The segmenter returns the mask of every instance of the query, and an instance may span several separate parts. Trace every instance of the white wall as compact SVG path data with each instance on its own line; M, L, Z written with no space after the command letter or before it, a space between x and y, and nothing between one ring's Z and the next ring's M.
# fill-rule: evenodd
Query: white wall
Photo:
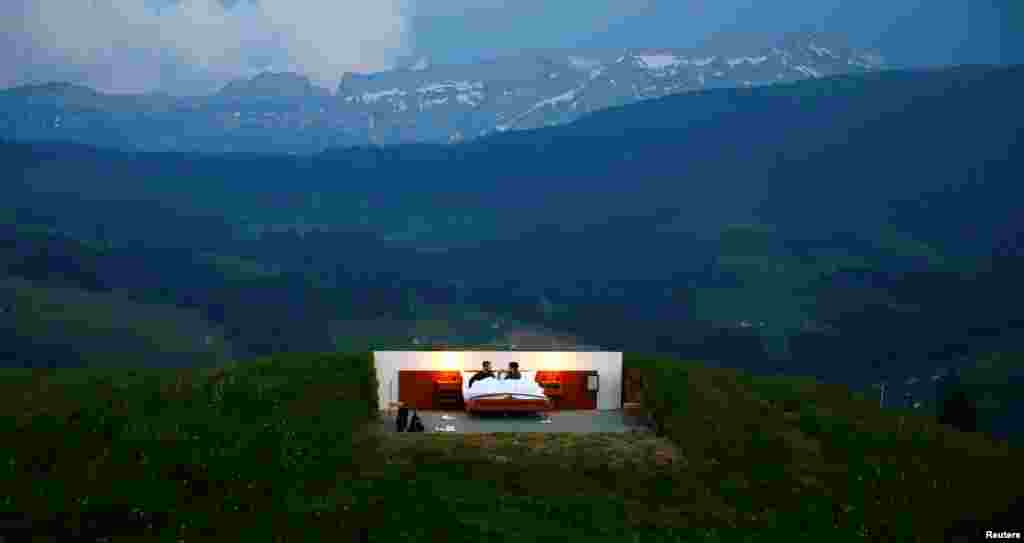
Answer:
M563 370L584 371L597 370L599 378L597 410L621 409L622 379L622 352L522 351L374 351L374 359L379 387L379 407L385 410L389 402L398 400L398 370L478 371L485 360L490 361L493 369L506 369L510 361L517 361L521 371L556 371Z

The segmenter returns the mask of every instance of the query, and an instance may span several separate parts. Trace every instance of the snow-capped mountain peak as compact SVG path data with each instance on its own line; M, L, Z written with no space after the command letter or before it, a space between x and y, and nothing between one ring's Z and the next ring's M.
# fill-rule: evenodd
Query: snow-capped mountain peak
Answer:
M143 103L173 116L167 104L175 101L198 113L223 140L234 142L224 148L247 150L258 143L292 137L311 152L331 146L373 143L454 142L502 131L537 128L570 122L589 112L671 94L715 88L758 86L847 73L862 73L885 68L884 59L874 51L856 51L823 35L807 33L787 36L770 47L743 50L709 46L691 50L670 48L605 51L577 49L528 53L464 65L434 65L428 57L413 57L393 70L370 74L345 73L334 95L313 85L307 77L292 73L266 73L230 83L214 97L135 100L133 108ZM4 93L10 99L2 103L27 108L68 101L69 94L98 111L124 103L126 98L103 95L87 96L85 91L26 87ZM23 132L46 130L40 137L60 140L69 126L79 126L75 111L60 115L59 123L49 109L45 121L31 118ZM162 137L145 145L147 149L179 150L183 138ZM266 130L266 138L251 135Z
M429 69L431 64L428 57L421 57L409 67L409 70L414 71L423 71Z

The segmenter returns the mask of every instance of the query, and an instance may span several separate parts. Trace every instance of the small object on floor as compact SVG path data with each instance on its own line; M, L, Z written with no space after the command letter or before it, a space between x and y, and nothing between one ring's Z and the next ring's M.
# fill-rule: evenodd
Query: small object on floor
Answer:
M408 432L423 432L425 428L420 418L415 410L413 410L409 424L408 428L405 430Z
M435 432L455 432L456 430L454 426L452 425L442 426L438 425L440 426L435 427Z
M549 424L547 423L552 423L552 420L549 418L545 418L539 421L540 423Z
M447 415L441 415L441 420L453 420L456 418L453 416L445 414Z
M406 431L408 427L409 417L409 409L403 406L398 409L396 420L396 432L402 432Z

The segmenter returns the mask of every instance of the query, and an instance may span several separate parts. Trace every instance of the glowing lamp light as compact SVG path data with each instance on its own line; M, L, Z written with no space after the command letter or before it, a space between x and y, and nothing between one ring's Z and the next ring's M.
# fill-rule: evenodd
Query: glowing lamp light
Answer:
M438 374L435 380L438 382L450 383L459 381L459 373L454 371L445 371Z
M432 362L436 369L449 372L456 372L460 369L459 357L459 353L448 351L440 351L438 352L431 353L433 360Z

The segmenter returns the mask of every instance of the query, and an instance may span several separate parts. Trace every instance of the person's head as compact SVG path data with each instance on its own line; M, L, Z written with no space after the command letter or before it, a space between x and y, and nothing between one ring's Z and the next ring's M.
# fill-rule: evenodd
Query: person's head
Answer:
M483 370L486 371L490 371L491 369L491 362L489 361L483 361L482 366Z
M518 362L513 361L509 363L509 367L510 371L518 371L519 366Z

